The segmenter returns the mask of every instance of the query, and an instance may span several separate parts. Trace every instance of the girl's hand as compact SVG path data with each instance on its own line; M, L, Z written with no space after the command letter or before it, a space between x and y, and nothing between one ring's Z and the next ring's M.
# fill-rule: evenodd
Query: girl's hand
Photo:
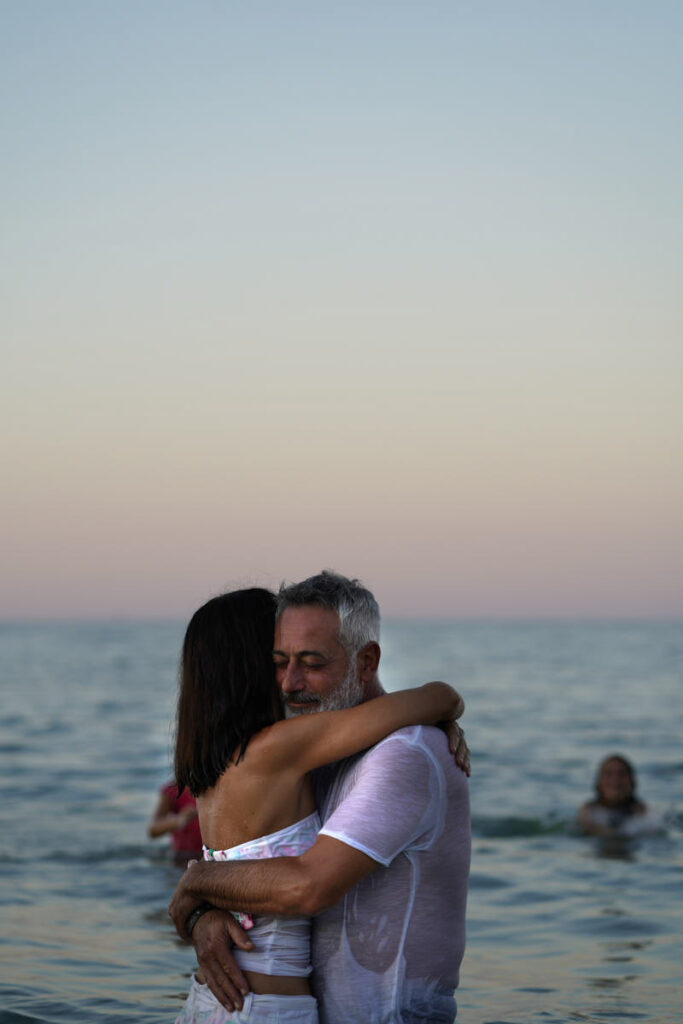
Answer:
M450 720L439 723L439 727L445 732L447 737L450 751L453 755L458 766L469 777L471 773L470 756L469 748L465 739L465 735L462 728L454 718Z

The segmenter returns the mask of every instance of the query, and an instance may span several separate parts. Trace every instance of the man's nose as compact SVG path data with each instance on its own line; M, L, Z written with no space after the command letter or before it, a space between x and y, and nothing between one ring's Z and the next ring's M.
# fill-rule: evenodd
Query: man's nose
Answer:
M295 663L291 662L284 666L278 666L277 677L277 682L283 694L295 692L304 688L303 673L301 667Z

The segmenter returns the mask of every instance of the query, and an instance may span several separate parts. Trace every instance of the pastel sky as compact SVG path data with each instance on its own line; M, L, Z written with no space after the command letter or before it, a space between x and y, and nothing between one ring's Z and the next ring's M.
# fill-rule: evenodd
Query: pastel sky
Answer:
M326 566L362 578L375 590L386 615L504 617L683 617L682 174L683 6L676 0L496 0L115 0L4 0L0 5L0 105L3 137L2 238L3 369L0 381L3 496L0 617L184 616L223 587L297 579Z

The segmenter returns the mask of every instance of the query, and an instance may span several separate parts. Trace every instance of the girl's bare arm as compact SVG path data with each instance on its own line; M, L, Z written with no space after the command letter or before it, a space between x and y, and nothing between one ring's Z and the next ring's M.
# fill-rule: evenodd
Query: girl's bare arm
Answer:
M462 733L457 725L454 730L449 726L464 712L464 702L460 694L444 682L432 682L420 687L384 695L365 702L355 707L338 711L310 713L276 723L267 730L262 742L262 753L275 771L284 768L303 774L319 766L336 761L365 749L400 728L411 725L449 723L447 730L452 751L459 744Z

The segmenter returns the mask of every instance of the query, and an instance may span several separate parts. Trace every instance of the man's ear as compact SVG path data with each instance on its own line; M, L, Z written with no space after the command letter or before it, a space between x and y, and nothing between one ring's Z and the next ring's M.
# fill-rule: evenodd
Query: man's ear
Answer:
M362 682L367 683L373 680L377 672L380 660L381 651L379 645L375 642L370 642L362 648L357 657L358 678Z

